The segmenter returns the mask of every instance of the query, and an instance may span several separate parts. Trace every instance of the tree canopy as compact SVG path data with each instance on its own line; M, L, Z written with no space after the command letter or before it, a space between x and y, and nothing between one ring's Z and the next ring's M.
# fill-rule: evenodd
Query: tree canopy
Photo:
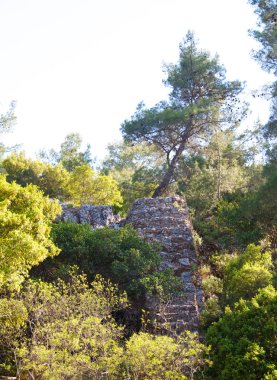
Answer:
M140 142L145 141L150 144L154 144L165 154L167 167L163 177L153 196L158 196L164 193L173 177L174 172L182 154L189 145L199 144L212 135L213 128L234 125L242 115L238 116L236 104L238 95L242 89L241 83L237 81L230 82L226 80L224 67L218 63L218 57L211 58L207 52L198 49L193 33L189 32L184 40L180 45L179 63L166 66L167 78L164 83L172 89L168 101L162 101L153 107L148 109L141 102L131 120L126 120L122 125L121 130L126 141Z
M13 102L11 102L9 109L6 113L0 114L0 136L6 133L10 132L15 123L16 119L15 112L14 112L16 104L14 100ZM0 155L2 155L5 151L6 148L5 148L4 144L3 144L0 139Z
M259 29L253 30L251 32L252 36L256 39L261 43L261 47L258 51L254 52L254 56L266 71L273 72L276 76L277 72L277 46L276 42L277 38L277 31L276 27L277 19L277 5L276 0L249 0L249 3L255 7L255 12L259 18L258 25Z
M82 142L82 138L79 133L69 133L65 138L64 142L60 145L60 149L58 152L52 149L49 151L44 150L40 151L40 158L44 161L49 162L55 165L59 163L63 165L64 168L70 172L76 167L81 165L88 164L90 165L93 161L91 157L91 148L89 144L86 147L85 151L81 151Z
M103 175L92 170L88 164L84 164L79 166L76 166L70 174L68 185L68 190L70 199L75 205L88 204L90 203L96 205L113 205L120 206L122 202L122 198L119 189L115 180L110 176Z
M42 192L32 185L23 188L15 183L9 184L3 175L0 175L0 245L1 249L0 272L0 291L2 287L11 288L17 288L27 275L32 266L36 265L47 257L57 255L59 251L50 238L50 233L51 229L50 224L55 217L60 213L61 209L57 202L44 197Z
M251 35L261 44L261 48L253 53L254 57L264 70L275 75L275 79L277 76L277 4L276 0L248 0L255 8L255 12L258 16L258 29L250 31ZM271 99L271 114L269 120L262 129L262 132L267 144L267 154L270 160L277 160L277 84L276 80L269 88L269 92Z

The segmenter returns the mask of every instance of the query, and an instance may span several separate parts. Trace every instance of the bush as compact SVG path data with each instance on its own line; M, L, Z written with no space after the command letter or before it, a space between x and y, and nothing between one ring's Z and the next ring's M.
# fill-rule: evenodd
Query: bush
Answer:
M233 312L229 307L226 308L224 316L217 322L212 324L209 328L206 336L207 342L211 347L213 365L207 374L207 379L230 380L239 380L243 379L248 380L273 379L277 369L276 366L277 361L276 350L276 339L277 291L271 286L261 289L255 297L248 301L242 299L235 304Z
M9 184L3 175L0 175L0 278L0 289L6 288L11 289L15 289L19 288L21 283L28 274L31 267L40 263L47 257L57 255L59 251L50 238L51 224L52 220L61 212L61 208L56 201L51 201L48 197L44 197L42 192L38 190L36 186L30 185L24 188L15 183Z
M182 380L194 378L194 374L204 365L210 362L204 357L208 350L205 346L198 341L197 335L187 331L185 335L180 336L176 339L166 336L156 336L142 332L138 334L134 334L126 344L126 356L127 378L136 379L159 379L163 380L171 379Z
M53 226L52 237L55 243L62 251L59 256L50 260L47 260L31 273L41 276L46 280L53 280L63 273L66 275L67 267L73 265L77 265L81 271L87 274L89 281L93 280L96 274L101 274L104 278L108 279L117 284L121 290L126 290L129 297L133 300L139 300L143 297L147 289L156 295L161 295L166 296L178 289L179 283L173 273L168 271L160 272L159 267L161 260L159 253L159 248L156 244L151 244L139 237L137 232L130 226L126 226L118 230L107 228L93 230L87 225L80 225L73 223L61 223ZM153 283L157 283L156 289Z
M120 366L123 354L123 349L119 343L122 333L122 328L117 326L111 316L112 312L126 305L126 296L120 295L115 287L98 276L89 288L85 277L71 274L70 283L60 281L56 284L44 283L40 281L28 281L21 293L17 295L15 299L1 299L0 306L0 344L6 348L6 359L11 357L8 352L12 352L15 359L13 363L18 378L48 379L101 378L103 373L109 373L109 379L118 379L121 371ZM22 313L18 312L20 306ZM11 309L13 312L11 319Z
M53 284L30 280L26 282L21 292L8 299L3 298L0 302L0 351L4 358L5 374L13 375L16 373L18 378L47 379L107 379L111 380L164 379L192 379L195 373L209 362L205 356L208 350L198 339L197 335L189 332L176 338L165 336L156 336L143 332L133 335L124 345L123 336L123 328L117 325L112 316L113 312L126 306L126 296L119 293L116 287L99 276L89 285L84 276L79 276L72 272L67 283L60 280Z
M262 252L261 247L251 244L247 247L246 251L236 258L233 259L229 262L224 271L224 279L223 283L225 295L225 303L232 305L241 298L248 299L252 298L256 294L258 290L271 284L273 276L272 269L273 265L272 264L271 254L268 252Z

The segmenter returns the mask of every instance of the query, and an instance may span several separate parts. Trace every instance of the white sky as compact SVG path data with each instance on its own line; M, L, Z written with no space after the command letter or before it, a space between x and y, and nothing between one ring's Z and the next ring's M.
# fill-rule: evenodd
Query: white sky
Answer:
M0 0L0 113L6 111L11 100L17 100L16 112L18 119L14 132L5 138L6 144L21 144L29 157L42 148L58 148L68 133L77 132L81 134L85 144L91 143L93 156L104 157L106 145L120 138L120 124L134 112L138 102L142 100L149 106L165 98L168 90L162 84L162 62L177 62L180 43L189 28L193 30L200 43L200 47L219 54L221 63L225 65L229 79L247 80L250 90L262 85L270 79L250 56L250 51L258 45L248 34L247 30L256 27L256 17L251 6L244 0ZM267 104L256 100L252 105L253 117L259 117L262 121L267 119Z

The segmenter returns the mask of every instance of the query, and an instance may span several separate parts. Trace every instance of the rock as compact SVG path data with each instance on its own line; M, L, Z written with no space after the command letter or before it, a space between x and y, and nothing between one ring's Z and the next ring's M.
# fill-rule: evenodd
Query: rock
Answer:
M180 260L179 258L179 263L184 266L189 266L190 264L190 262L188 258L181 258Z
M73 207L62 203L62 213L58 220L65 222L72 222L80 224L89 224L95 229L107 226L111 228L119 228L121 223L121 219L118 215L114 215L111 206L96 206L88 204L83 205L79 207Z

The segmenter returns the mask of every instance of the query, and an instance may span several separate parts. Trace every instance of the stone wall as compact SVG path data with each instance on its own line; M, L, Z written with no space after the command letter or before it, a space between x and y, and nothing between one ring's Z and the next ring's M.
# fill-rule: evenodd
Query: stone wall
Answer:
M170 323L171 329L179 333L184 330L198 331L199 327L199 312L203 304L203 292L201 287L201 283L196 271L197 267L197 259L192 236L193 230L186 203L184 199L177 196L173 197L148 199L139 199L133 205L132 209L127 216L126 223L131 223L141 236L150 241L156 241L162 244L162 249L160 253L162 257L162 268L172 268L176 275L182 279L184 292L181 296L175 297L165 305L158 303L153 299L149 301L149 306L150 312L157 321L160 326Z
M114 215L111 206L103 206L83 205L80 207L71 207L66 205L62 205L63 211L58 220L69 221L81 224L89 224L94 228L100 228L106 226L113 228L118 228L125 223L131 223L141 236L151 241L156 241L162 244L162 249L160 253L162 257L161 269L170 268L174 271L176 275L182 279L184 292L181 296L175 297L166 304L162 304L151 298L148 299L148 307L152 316L162 327L166 322L170 324L171 328L179 333L183 330L188 329L196 332L199 328L199 312L203 304L203 294L200 281L196 271L197 267L197 259L192 236L193 231L186 203L184 199L177 196L173 197L159 198L150 199L148 198L137 200L134 204L125 221Z
M88 224L95 228L100 228L106 226L110 226L108 227L114 228L118 227L120 223L120 218L116 215L114 215L111 206L94 206L89 204L83 205L79 207L74 207L62 204L62 215L57 219L66 222L74 222L80 224Z

